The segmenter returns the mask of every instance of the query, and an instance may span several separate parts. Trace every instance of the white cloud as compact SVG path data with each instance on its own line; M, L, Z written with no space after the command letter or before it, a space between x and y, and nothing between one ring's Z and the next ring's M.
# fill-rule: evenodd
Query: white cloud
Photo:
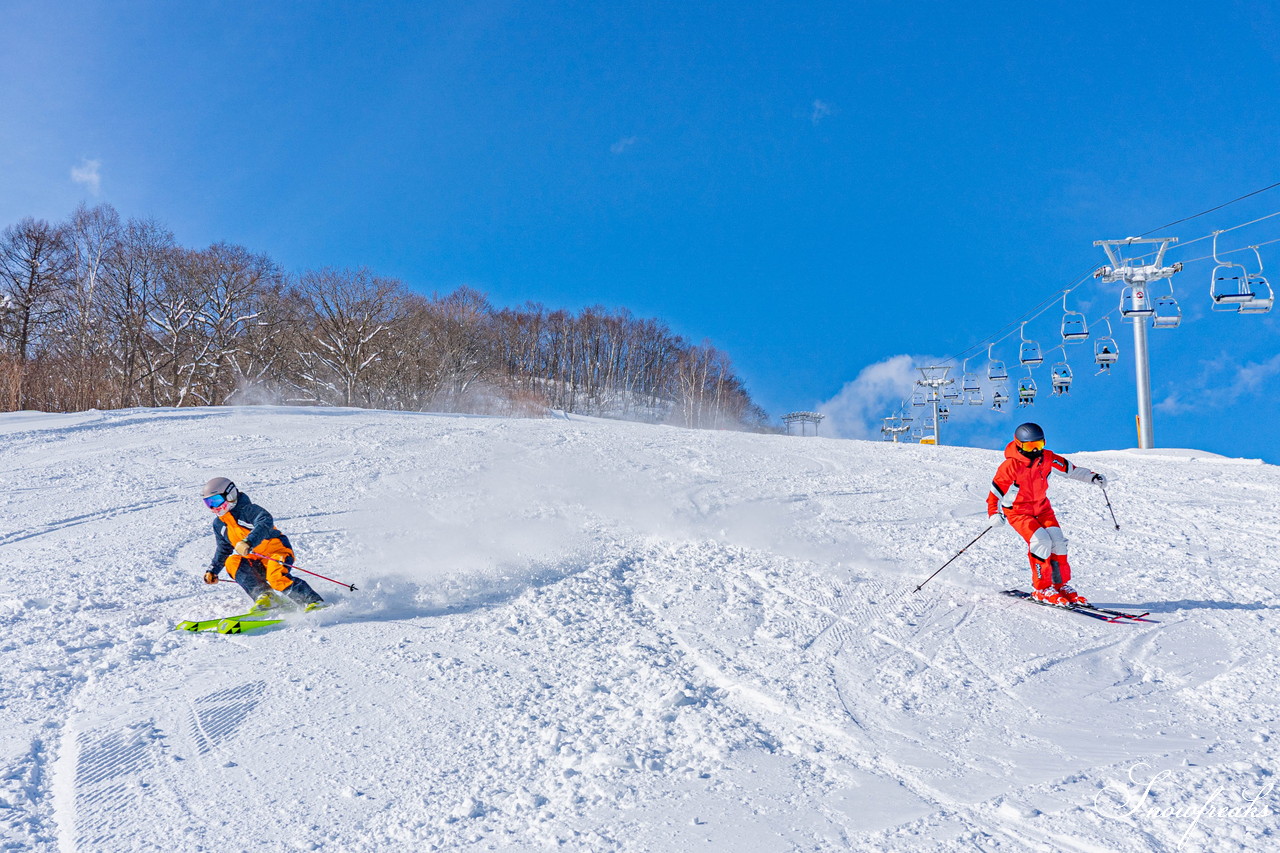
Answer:
M833 115L833 109L831 105L819 99L814 99L810 116L811 123L816 125L824 119Z
M638 142L638 137L633 136L620 139L611 146L610 150L613 154L617 155L621 154Z
M911 396L918 374L911 356L899 355L863 368L855 379L847 383L835 397L819 406L818 410L828 418L822 432L841 437L867 439L880 438L880 428L883 418L897 411L903 400Z
M80 166L73 166L70 172L70 176L73 181L84 185L92 195L98 196L101 189L101 177L100 173L101 161L97 160L82 159Z
M1156 410L1173 415L1234 404L1241 399L1269 388L1275 378L1280 377L1280 354L1262 362L1251 362L1233 369L1227 366L1228 356L1224 355L1215 360L1201 363L1202 373L1200 378L1188 386L1173 392L1155 406ZM1213 379L1229 375L1231 381L1214 385Z

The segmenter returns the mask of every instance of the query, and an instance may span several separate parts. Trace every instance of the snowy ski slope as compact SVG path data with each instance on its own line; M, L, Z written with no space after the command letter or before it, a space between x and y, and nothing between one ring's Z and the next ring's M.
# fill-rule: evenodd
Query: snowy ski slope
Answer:
M916 596L909 590L983 528L985 493L1000 456L993 451L687 431L581 419L506 420L340 410L252 408L0 416L5 504L0 550L0 849L49 851L786 850L1278 850L1280 547L1280 475L1275 467L1187 452L1072 454L1074 460L1107 473L1122 530L1114 530L1099 490L1061 479L1050 490L1070 538L1078 588L1099 604L1149 610L1160 625L1110 624L1001 597L998 590L1028 584L1024 546L1008 529L990 533ZM175 621L239 613L247 600L235 586L199 583L213 544L198 487L213 474L230 475L293 539L301 565L357 584L359 592L313 582L337 607L252 636L172 632Z

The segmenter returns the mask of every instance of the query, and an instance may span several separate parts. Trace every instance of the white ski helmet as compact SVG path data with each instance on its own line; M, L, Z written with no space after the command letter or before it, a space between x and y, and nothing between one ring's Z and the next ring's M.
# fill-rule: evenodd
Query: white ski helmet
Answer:
M225 477L215 477L207 482L202 491L202 497L207 507L215 513L221 514L233 509L236 504L239 494L237 487L231 480Z

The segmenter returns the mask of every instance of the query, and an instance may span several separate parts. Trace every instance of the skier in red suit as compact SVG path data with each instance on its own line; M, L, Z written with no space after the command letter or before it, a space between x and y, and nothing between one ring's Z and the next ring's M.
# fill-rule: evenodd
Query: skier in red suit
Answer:
M996 472L987 501L989 518L993 526L1007 523L1027 541L1032 575L1033 595L1037 600L1053 604L1087 604L1087 600L1070 586L1071 570L1067 556L1068 546L1047 496L1048 480L1051 473L1058 472L1071 479L1105 487L1107 480L1103 475L1073 464L1067 459L1045 448L1044 432L1037 423L1024 423L1015 429L1015 438L1005 448L1005 459Z

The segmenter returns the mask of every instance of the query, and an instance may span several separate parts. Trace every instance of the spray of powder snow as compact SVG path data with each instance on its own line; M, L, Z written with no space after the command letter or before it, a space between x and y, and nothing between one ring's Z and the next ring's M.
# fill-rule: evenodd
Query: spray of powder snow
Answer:
M515 448L483 471L452 472L435 469L388 473L354 519L355 547L371 570L357 606L383 619L464 611L506 602L532 587L554 582L644 543L712 540L801 560L840 565L861 559L848 543L816 542L795 529L796 518L809 514L791 495L780 495L777 501L744 503L724 488L712 471L687 472L678 466L646 471L596 455Z

